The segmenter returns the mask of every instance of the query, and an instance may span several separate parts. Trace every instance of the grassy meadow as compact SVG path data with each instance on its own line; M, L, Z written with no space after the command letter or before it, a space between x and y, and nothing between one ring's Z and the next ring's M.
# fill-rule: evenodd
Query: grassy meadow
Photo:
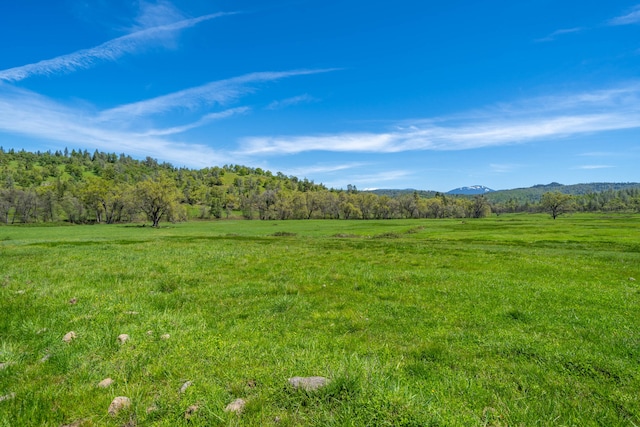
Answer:
M299 221L229 221L164 224L158 229L130 225L70 226L0 226L0 426L180 426L241 425L320 426L640 426L640 216L571 215L554 220L545 215L505 215L477 220ZM289 377L316 375L332 380L316 392L294 390L287 383ZM106 411L114 396L129 396L132 405L113 418ZM225 406L238 397L248 402L240 415L225 411ZM107 389L97 386L106 377L115 380ZM68 344L61 339L72 330L77 337ZM131 336L123 345L117 341L120 333Z

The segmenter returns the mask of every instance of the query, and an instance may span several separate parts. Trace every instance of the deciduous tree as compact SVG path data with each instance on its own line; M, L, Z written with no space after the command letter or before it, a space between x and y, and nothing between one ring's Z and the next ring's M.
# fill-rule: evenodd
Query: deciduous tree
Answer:
M572 203L572 196L567 194L561 193L556 191L554 192L547 192L542 195L541 202L541 206L543 210L547 212L555 219L560 215L570 210Z
M135 202L141 211L145 213L147 217L152 223L152 227L157 227L162 218L175 219L180 217L182 208L180 205L181 193L177 188L175 182L165 174L161 173L155 177L147 179L138 183L135 188Z

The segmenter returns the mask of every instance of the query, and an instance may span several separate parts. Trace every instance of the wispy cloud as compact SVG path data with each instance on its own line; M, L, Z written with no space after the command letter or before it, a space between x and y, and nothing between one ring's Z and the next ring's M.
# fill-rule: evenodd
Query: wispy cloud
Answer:
M627 13L609 20L606 24L613 26L629 25L631 24L640 23L640 4L635 6Z
M579 156L590 157L608 157L624 155L622 153L608 152L587 152L579 154Z
M100 116L100 120L122 120L155 114L165 113L175 109L181 109L192 110L217 104L222 105L236 100L240 97L254 91L253 84L278 80L290 77L328 72L336 69L311 69L309 70L299 70L276 72L256 72L233 78L209 83L201 86L187 89L151 99L124 105L103 111Z
M491 170L492 171L496 173L509 173L521 167L521 165L513 164L499 164L493 163L489 165L489 166Z
M606 26L620 26L640 23L640 3L630 9L627 13L607 20L604 24ZM571 28L561 29L555 31L544 37L533 40L538 43L555 41L560 36L588 31L593 29L595 27L575 27Z
M212 19L232 14L233 13L215 13L143 29L108 41L96 47L81 50L54 58L0 71L0 80L12 82L23 80L36 75L52 75L60 73L69 73L78 70L90 68L101 62L114 61L127 54L136 52L151 44L157 44L166 41L166 37L182 30Z
M373 182L390 182L398 180L410 176L412 172L405 170L390 170L388 171L384 171L377 173L372 174L354 175L350 176L349 179L351 184L369 184Z
M293 154L309 151L362 152L389 153L414 150L464 150L521 143L534 140L559 138L574 135L640 127L640 85L633 83L624 87L571 95L539 98L512 104L503 104L465 115L405 122L393 129L381 132L366 131L329 134L282 136L263 136L249 137L242 140L240 153L247 155L266 155Z
M239 107L235 108L229 109L220 112L210 113L205 115L195 122L185 125L168 128L152 130L137 134L141 136L162 136L178 134L203 126L217 120L228 118L235 115L244 114L250 111L250 107Z
M259 155L293 154L309 151L365 152L390 153L415 150L464 150L512 144L544 138L554 138L584 133L640 127L640 114L629 116L617 116L613 114L600 114L596 115L582 115L541 118L518 122L500 121L453 126L418 126L385 133L344 133L306 136L260 137L249 137L242 140L244 154Z
M586 170L590 170L603 169L612 168L615 166L607 165L583 165L575 168L573 169Z
M352 162L348 163L329 165L317 165L301 167L286 170L290 175L299 176L309 176L312 174L340 172L344 171L363 167L368 165L367 163L359 162Z
M346 188L348 184L356 185L360 190L369 191L377 189L381 186L389 188L394 188L396 184L393 182L398 182L410 177L415 176L414 172L406 170L391 170L389 171L382 171L377 173L359 174L346 174L344 173L337 175L335 180L324 181L323 184L330 188Z
M307 94L302 95L288 98L271 102L266 108L270 110L275 110L297 105L299 104L315 102L317 99Z
M150 155L165 159L172 159L178 164L207 166L224 159L221 155L210 148L199 144L188 144L181 141L173 141L151 135L139 135L108 126L97 125L86 111L60 104L30 91L0 85L0 131L33 137L46 141L56 141L84 147L90 146L107 151L124 151L134 155L145 156Z
M108 151L124 151L134 155L151 156L194 167L206 166L232 161L231 154L213 150L205 145L178 139L180 134L216 121L251 112L251 107L242 106L211 112L210 105L238 99L242 95L255 90L254 83L272 81L294 76L306 75L330 71L326 70L294 70L290 71L253 73L139 102L100 112L87 103L80 105L66 105L39 94L0 81L0 131L36 138L45 141L59 141L70 145L89 146ZM198 119L186 124L162 128L155 125L159 114L176 109L197 110Z
M131 32L145 29L155 27L166 25L187 19L187 17L169 1L163 0L157 2L139 1L139 12L135 20L135 25L132 27Z
M580 27L576 27L574 28L564 29L560 29L553 32L545 37L541 38L535 40L535 42L547 42L554 41L557 37L562 35L576 33L580 32L584 30L584 28Z

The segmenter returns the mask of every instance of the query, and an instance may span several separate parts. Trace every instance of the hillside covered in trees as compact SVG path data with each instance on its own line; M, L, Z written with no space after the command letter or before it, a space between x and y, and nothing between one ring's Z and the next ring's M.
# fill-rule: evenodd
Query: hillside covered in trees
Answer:
M455 196L425 191L398 192L390 195L359 191L350 184L346 190L331 189L309 180L240 165L228 165L199 169L177 168L167 163L159 163L154 159L137 160L125 154L69 150L49 152L6 151L0 147L0 222L9 224L38 222L109 223L131 222L149 220L156 227L161 220L178 221L190 219L236 218L255 219L380 219L403 218L474 218L507 212L536 212L547 209L540 203L541 196L549 191L562 192L554 188L540 188L538 198L520 197L518 193L496 198L500 192L475 197ZM640 211L640 186L634 185L618 188L609 183L604 192L585 192L571 197L571 209L581 211Z

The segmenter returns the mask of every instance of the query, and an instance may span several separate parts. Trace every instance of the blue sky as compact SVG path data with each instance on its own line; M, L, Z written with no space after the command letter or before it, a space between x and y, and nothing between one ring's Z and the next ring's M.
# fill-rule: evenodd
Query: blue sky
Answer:
M640 5L639 1L510 0L466 1L376 0L165 0L156 1L116 0L4 1L0 10L0 146L28 150L86 149L128 154L138 158L151 157L177 165L195 168L228 164L241 164L310 179L334 188L410 188L444 191L460 186L480 184L499 190L555 182L567 184L605 181L640 182Z

